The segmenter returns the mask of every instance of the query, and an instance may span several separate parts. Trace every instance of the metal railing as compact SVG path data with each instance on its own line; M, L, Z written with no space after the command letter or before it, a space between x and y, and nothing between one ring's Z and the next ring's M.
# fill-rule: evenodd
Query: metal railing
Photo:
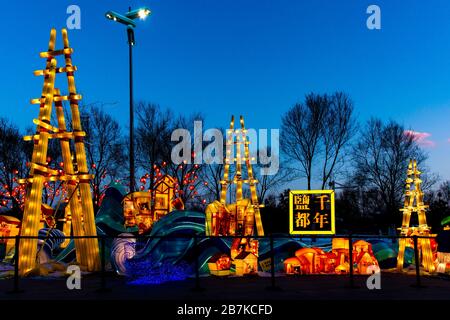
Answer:
M303 236L291 235L246 236L210 236L194 234L196 235L130 235L106 236L108 235L88 236L51 236L50 239L90 239L95 238L100 240L101 255L100 286L97 291L102 292L110 291L106 282L106 239L132 239L141 240L162 239L179 239L186 238L195 240L193 249L195 257L194 263L195 275L195 284L193 288L194 291L201 291L205 289L201 287L200 280L199 249L199 239L210 239L214 238L231 239L240 239L244 238L251 239L262 239L269 240L270 246L270 275L271 281L267 289L277 291L281 289L276 284L274 250L274 239L293 239L297 240L306 239L310 239L314 241L318 239L325 239L342 238L347 239L348 243L349 259L349 270L348 274L349 282L349 287L354 288L355 286L354 281L353 254L353 239L387 239L396 240L404 238L409 239L413 239L414 247L415 269L416 281L414 286L419 287L423 287L421 283L420 260L418 245L418 239L431 239L436 238L431 236L393 236L371 235L355 235L351 234L343 235L325 235L315 236L307 235ZM1 236L0 240L4 240L15 239L14 269L13 284L13 289L7 293L19 293L24 291L20 289L19 262L20 253L19 250L19 244L22 239L37 239L43 240L42 237L34 236Z

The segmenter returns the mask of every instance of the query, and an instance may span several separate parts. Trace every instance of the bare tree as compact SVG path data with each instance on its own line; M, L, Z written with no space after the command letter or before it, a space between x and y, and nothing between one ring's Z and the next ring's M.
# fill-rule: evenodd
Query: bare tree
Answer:
M316 172L315 167L321 168L320 177L323 190L332 176L339 169L344 157L346 148L355 131L355 123L353 119L353 103L345 93L337 92L330 96L326 94L321 95L312 93L306 96L305 103L296 103L282 118L281 148L286 157L299 163L300 167L296 168L307 181L307 188L311 190L311 184Z
M201 201L199 192L202 186L201 174L205 164L195 164L194 161L195 156L194 151L194 142L191 138L191 150L190 163L176 164L171 161L168 162L167 170L170 175L175 178L178 184L179 196L183 201L187 207L198 207ZM185 129L189 131L193 138L194 124L195 121L203 121L203 116L199 113L194 113L188 116L179 115L174 122L172 129ZM171 149L174 144L169 137L167 144Z
M267 166L258 163L253 166L253 171L254 177L258 180L257 187L258 198L260 203L264 203L268 195L278 194L280 192L279 188L284 186L286 183L296 179L298 176L296 170L288 166L285 159L280 159L279 168L277 174L263 174L265 170L262 170ZM262 153L267 154L272 152L268 146L267 148L269 152L265 151Z
M440 198L450 206L450 180L446 180L448 181L444 181L440 186L437 191L437 197Z
M143 173L141 188L146 188L149 190L154 190L160 176L167 174L174 178L176 182L176 188L179 196L185 204L193 203L200 195L198 190L201 184L200 175L202 165L193 163L194 155L192 154L190 163L174 164L171 160L171 152L174 144L171 140L171 136L174 129L180 128L193 132L194 120L202 120L202 116L198 114L194 114L188 117L182 115L177 117L169 110L162 110L159 106L154 104L142 102L138 104L138 126L137 130L138 162L139 166Z
M139 168L149 175L148 182L149 180L148 190L154 189L159 168L162 164L170 162L170 143L171 133L174 127L173 114L171 110L162 110L158 105L150 103L141 102L137 104L138 126L136 131L137 149L138 156L137 161Z
M201 178L203 182L203 189L205 193L208 203L216 200L220 200L220 195L222 186L220 182L222 180L224 171L224 164L205 164L203 168Z
M282 150L288 158L300 163L299 172L304 175L307 181L307 187L310 191L313 172L313 163L318 152L321 135L323 128L324 119L329 105L328 97L310 93L305 97L305 103L297 103L282 117L281 138L280 145Z
M343 165L344 161L343 161L346 154L345 149L348 145L356 130L356 126L353 117L353 104L349 97L345 93L339 92L335 92L328 101L329 105L327 112L324 117L324 124L322 127L322 133L321 135L323 148L322 153L323 162L322 165L322 184L321 188L325 189L326 184L338 167Z
M205 196L207 203L213 202L215 200L220 200L220 195L222 188L221 180L223 179L224 171L224 163L226 152L226 139L221 141L223 149L222 150L222 157L221 162L217 163L210 163L214 160L211 158L203 159L204 161L203 167L201 171L201 178L203 185L201 189ZM226 137L226 130L220 127L221 134L222 132L222 137ZM230 177L233 170L233 166L229 166L229 171Z
M19 130L16 126L4 118L0 118L0 207L6 207L12 211L12 213L20 217L22 212L21 206L23 201L23 194L17 180L19 178L27 176L28 170L26 166L27 158L26 149L27 151L26 145L23 140Z
M104 111L104 105L99 105L94 104L83 107L81 117L83 129L86 131L85 143L86 153L89 170L95 177L90 181L93 193L94 212L98 212L102 197L107 186L121 175L121 171L126 163L126 157L124 149L124 142L120 127L117 121Z
M380 200L378 207L392 217L396 217L399 211L404 191L407 168L410 159L416 159L420 167L427 158L426 154L421 150L413 136L405 134L404 126L392 121L384 125L381 120L376 119L372 119L367 122L365 129L361 133L359 140L354 147L352 153L353 157L354 171L352 178L353 182L366 190L375 190L379 196ZM393 218L390 222L394 222Z

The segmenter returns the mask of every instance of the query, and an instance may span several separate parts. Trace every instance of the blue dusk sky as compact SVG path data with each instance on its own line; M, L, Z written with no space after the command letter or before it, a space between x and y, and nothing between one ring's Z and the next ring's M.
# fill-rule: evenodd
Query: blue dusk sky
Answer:
M153 14L145 21L138 21L134 51L135 73L135 99L153 102L185 114L200 111L206 116L206 127L226 127L232 114L246 116L246 126L256 128L279 128L281 115L309 92L325 93L340 90L347 92L354 102L358 119L361 123L374 116L387 120L392 119L419 133L420 142L429 154L428 166L445 179L450 179L450 5L448 0L421 1L307 0L292 1L239 0L141 0L137 1L101 0L43 0L2 2L4 13L0 22L2 32L0 65L2 71L0 116L9 118L24 130L38 114L37 106L29 104L29 99L40 97L43 78L33 76L32 71L43 68L44 62L38 52L46 50L51 26L60 29L66 26L67 6L74 4L81 8L81 30L69 30L71 45L75 50L72 61L80 68L76 75L77 85L85 103L101 102L110 104L106 108L126 130L128 119L128 53L125 27L106 19L104 15L107 10L125 12L129 7L148 6ZM367 6L375 4L381 8L381 30L370 30L366 28ZM62 46L59 32L57 46Z

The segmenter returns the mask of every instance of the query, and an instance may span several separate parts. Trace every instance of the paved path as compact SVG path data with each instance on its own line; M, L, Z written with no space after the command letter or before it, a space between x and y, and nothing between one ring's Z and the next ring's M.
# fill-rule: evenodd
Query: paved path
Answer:
M137 299L189 301L198 300L249 300L253 299L286 300L320 300L324 299L343 300L351 299L366 300L380 299L384 300L423 299L437 300L450 299L450 281L445 279L428 278L422 278L423 289L414 287L415 277L404 275L386 273L381 276L381 290L367 290L365 277L355 277L355 288L349 288L349 280L347 276L326 276L276 277L276 285L282 289L278 291L267 290L271 283L271 279L263 277L241 278L221 278L205 277L200 279L200 285L205 290L197 292L192 290L195 283L193 279L166 283L155 285L143 285L137 286L127 285L124 279L113 276L107 277L107 286L112 291L100 293L96 291L100 286L100 278L94 274L83 277L81 290L68 290L64 279L20 279L20 288L25 290L21 293L11 294L5 293L12 289L13 280L0 280L0 300L11 299L50 299L54 300L65 299Z

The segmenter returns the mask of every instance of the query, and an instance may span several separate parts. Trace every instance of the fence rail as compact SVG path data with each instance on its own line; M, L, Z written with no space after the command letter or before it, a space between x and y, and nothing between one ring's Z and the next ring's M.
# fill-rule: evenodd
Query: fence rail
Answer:
M200 286L199 257L198 242L202 239L211 239L215 238L228 239L240 239L244 238L251 239L265 239L270 241L270 275L271 281L267 289L277 291L281 289L276 286L274 252L274 239L292 239L299 240L306 239L314 241L320 239L326 239L343 238L348 240L349 262L349 287L355 287L354 281L353 258L353 240L360 239L389 239L393 240L404 239L412 239L414 244L415 269L416 277L415 287L422 287L421 280L418 244L418 239L432 239L436 236L406 236L398 235L394 236L382 235L368 235L352 234L330 235L297 235L273 234L266 236L208 236L199 234L189 235L169 235L124 235L110 236L106 235L88 236L51 236L52 239L90 239L95 238L100 241L101 251L100 287L98 291L103 292L109 291L106 282L106 239L134 239L139 240L164 239L194 239L195 269L195 285L193 290L198 291L205 290ZM47 237L31 236L0 236L0 240L6 240L15 239L14 271L13 284L13 289L8 293L19 293L24 291L19 288L20 279L19 274L19 266L18 262L20 257L19 244L22 239L38 239L42 240Z

